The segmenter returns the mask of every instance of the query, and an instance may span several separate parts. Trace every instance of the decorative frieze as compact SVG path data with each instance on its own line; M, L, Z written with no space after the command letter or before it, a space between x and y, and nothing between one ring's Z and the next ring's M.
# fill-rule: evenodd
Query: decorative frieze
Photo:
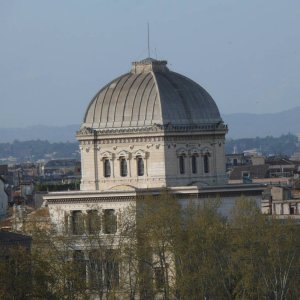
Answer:
M82 203L92 203L111 202L122 202L126 201L126 202L135 200L134 196L110 196L105 197L84 197L64 198L53 198L47 197L47 200L48 204L63 204Z
M99 145L118 144L132 144L128 146L134 149L134 145L131 143L148 143L147 148L153 147L153 143L158 142L179 142L188 140L192 142L201 140L202 143L208 143L212 144L221 143L225 144L224 136L220 135L210 135L208 136L200 134L198 135L190 135L168 136L158 136L160 137L155 136L133 137L119 138L111 137L106 139L88 140L79 140L81 146L84 145L91 145L95 144ZM113 146L113 149L116 150L118 146Z
M198 132L221 131L224 135L228 130L227 124L220 122L216 124L209 124L187 125L181 125L165 124L167 125L154 124L150 126L134 127L109 128L101 129L93 129L88 127L84 127L80 129L77 133L78 140L85 136L94 136L101 139L101 136L106 135L112 136L113 135L121 135L141 133L143 134L154 133L175 133L186 132L190 133L194 132Z

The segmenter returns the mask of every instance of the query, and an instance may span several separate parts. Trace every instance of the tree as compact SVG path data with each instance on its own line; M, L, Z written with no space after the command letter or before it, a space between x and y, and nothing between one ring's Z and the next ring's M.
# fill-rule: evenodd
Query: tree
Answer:
M233 210L231 218L226 219L218 213L219 201L215 199L179 200L173 194L165 193L158 196L147 196L139 197L136 202L119 212L104 210L101 214L97 213L96 207L90 207L85 214L75 214L71 217L78 218L72 224L77 226L75 232L67 227L64 233L55 232L53 228L46 226L25 226L32 234L33 242L31 255L18 252L14 253L12 261L19 261L18 268L9 268L0 260L0 298L12 290L13 299L89 299L95 297L102 299L162 299L166 300L205 299L260 299L273 300L296 299L300 297L299 287L300 246L299 227L291 220L281 221L275 218L261 214L255 202L245 198L238 200ZM25 266L30 266L30 274ZM10 276L3 277L9 271Z
M235 289L235 294L238 299L268 299L272 300L295 299L299 298L300 294L296 287L299 282L299 247L300 243L299 234L299 229L294 221L288 220L282 221L270 216L262 215L255 202L245 199L241 199L237 204L233 212L233 216L231 224L232 232L232 239L234 247L232 254L233 265L233 269L238 275L238 282Z

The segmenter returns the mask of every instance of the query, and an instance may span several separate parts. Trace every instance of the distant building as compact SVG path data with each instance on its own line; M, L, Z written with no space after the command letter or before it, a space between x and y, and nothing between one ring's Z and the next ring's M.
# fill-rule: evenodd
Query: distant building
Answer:
M300 193L295 193L294 189L290 187L280 186L273 186L269 188L269 192L266 191L264 199L262 202L262 213L269 214L275 216L280 219L284 219L291 218L296 220L300 222Z
M55 177L74 176L80 176L81 172L81 162L74 159L55 159L47 162L42 168L42 174L47 177Z
M8 205L8 199L9 201L8 195L6 191L5 183L4 179L0 176L0 219L5 217L7 213Z
M244 155L243 153L234 153L232 154L226 154L226 170L229 171L233 169L235 167L248 164L248 160L247 159Z
M298 173L298 164L288 159L281 157L273 157L265 158L258 156L253 156L251 159L251 164L234 167L231 171L229 177L229 184L236 184L245 182L245 178L251 179L251 182L256 183L268 184L273 185L286 185L290 184L292 180Z

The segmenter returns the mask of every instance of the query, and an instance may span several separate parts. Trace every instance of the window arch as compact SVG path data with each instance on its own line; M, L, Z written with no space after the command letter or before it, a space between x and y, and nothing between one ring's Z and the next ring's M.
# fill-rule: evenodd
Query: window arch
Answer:
M108 158L104 158L103 161L103 167L104 177L110 177L111 175L111 167L110 162Z
M191 163L192 169L192 173L195 174L198 172L197 167L197 154L193 154L191 157Z
M142 157L140 156L138 156L137 159L137 175L140 176L144 176L144 161Z
M125 157L120 157L120 176L122 177L126 177L128 173L127 163L127 159L126 161Z

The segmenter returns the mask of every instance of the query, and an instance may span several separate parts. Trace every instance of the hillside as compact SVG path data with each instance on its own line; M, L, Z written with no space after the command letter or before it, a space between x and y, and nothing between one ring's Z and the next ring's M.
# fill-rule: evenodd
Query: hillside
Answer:
M41 159L58 158L73 158L80 159L79 151L79 147L77 142L70 142L50 143L49 141L34 140L30 141L15 141L12 143L0 143L0 159L11 157L15 157L17 160L17 162L36 161Z
M300 132L300 106L293 109L277 113L269 114L249 114L245 113L227 114L222 115L224 121L227 125L228 123L229 131L227 135L227 139L231 139L250 138L270 136L277 137L289 133L296 134ZM47 126L39 125L23 128L0 128L0 143L11 142L15 140L21 141L36 140L47 140L50 142L76 142L75 135L80 126L75 124L74 125L60 126Z
M79 128L79 125L55 126L51 126L37 125L35 126L28 127L22 128L0 128L0 143L12 142L16 140L20 141L41 140L46 140L50 142L76 142L75 135Z
M266 156L273 155L282 155L291 156L298 148L297 136L291 134L287 134L279 137L275 137L269 136L262 138L258 137L254 138L232 139L226 139L225 150L226 154L233 153L235 146L238 154L246 150L257 148L256 149Z
M223 119L225 123L227 123L229 128L228 137L236 139L239 138L249 138L271 136L278 137L284 134L290 133L295 134L300 133L300 106L286 111L270 114L253 114L241 113L222 115Z

